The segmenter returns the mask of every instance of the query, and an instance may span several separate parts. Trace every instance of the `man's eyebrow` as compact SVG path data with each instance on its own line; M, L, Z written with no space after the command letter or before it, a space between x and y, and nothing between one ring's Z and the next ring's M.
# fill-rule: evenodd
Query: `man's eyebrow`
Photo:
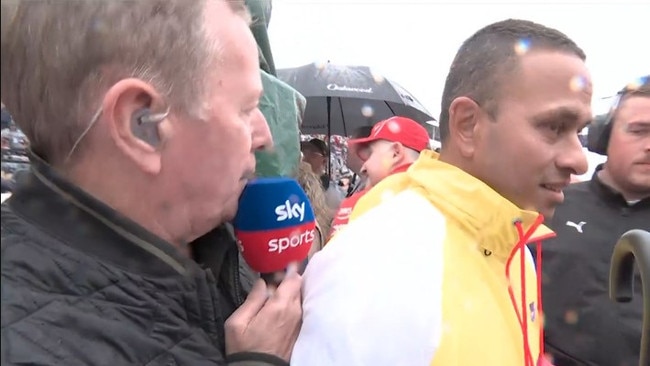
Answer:
M634 121L627 122L625 125L627 128L632 127L650 128L650 120L646 121L647 120L632 120Z
M560 107L550 110L544 111L532 117L532 121L540 123L547 122L552 120L573 121L577 122L580 121L581 117L579 112L572 108L566 107Z

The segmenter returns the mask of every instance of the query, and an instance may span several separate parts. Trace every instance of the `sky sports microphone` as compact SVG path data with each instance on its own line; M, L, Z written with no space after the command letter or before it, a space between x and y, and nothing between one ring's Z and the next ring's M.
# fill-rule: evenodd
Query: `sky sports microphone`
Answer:
M240 248L242 255L251 268L260 273L267 283L273 282L274 273L284 271L290 263L297 262L302 263L306 260L315 236L315 220L313 211L306 194L297 181L290 178L275 177L277 178L260 178L250 181L245 188L240 198L238 211L233 223L236 235L241 244Z

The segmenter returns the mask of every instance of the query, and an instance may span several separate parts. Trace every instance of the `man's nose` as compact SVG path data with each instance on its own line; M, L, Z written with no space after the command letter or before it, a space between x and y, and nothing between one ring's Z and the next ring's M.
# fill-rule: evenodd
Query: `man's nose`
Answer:
M572 175L581 175L586 173L588 169L588 162L580 140L577 134L571 137L570 141L568 141L564 150L559 153L557 160L557 167L563 170L569 170Z
M256 112L256 115L251 124L252 136L252 147L254 151L261 150L272 150L273 146L273 140L271 132L268 124L262 112L258 109Z

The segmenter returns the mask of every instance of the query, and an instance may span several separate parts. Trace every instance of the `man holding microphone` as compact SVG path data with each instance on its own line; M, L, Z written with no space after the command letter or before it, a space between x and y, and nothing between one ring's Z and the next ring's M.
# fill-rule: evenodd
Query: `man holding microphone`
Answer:
M268 126L258 107L262 90L256 43L249 29L249 16L243 1L174 0L112 1L22 1L2 2L2 99L31 143L31 171L2 206L2 365L189 365L286 366L301 322L301 277L293 267L272 294L261 279L249 289L241 278L238 248L227 224L236 215L239 197L255 169L255 152L273 145Z

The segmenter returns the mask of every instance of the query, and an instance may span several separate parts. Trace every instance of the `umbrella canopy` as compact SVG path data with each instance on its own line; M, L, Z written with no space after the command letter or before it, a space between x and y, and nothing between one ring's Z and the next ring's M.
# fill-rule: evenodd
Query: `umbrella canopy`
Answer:
M375 73L367 66L341 66L328 63L322 64L312 63L301 67L277 70L277 74L280 79L293 87L306 97L307 103L301 131L305 134L319 134L349 136L357 127L371 126L380 121L396 115L408 117L424 125L428 121L435 120L417 99L397 83Z

